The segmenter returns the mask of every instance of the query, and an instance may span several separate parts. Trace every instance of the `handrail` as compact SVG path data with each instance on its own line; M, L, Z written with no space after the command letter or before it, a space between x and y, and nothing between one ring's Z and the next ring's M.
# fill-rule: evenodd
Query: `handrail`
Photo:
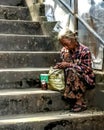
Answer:
M100 41L104 48L104 40L91 28L79 15L73 12L73 11L64 1L60 0L59 1L67 10L81 22L86 28L88 30Z

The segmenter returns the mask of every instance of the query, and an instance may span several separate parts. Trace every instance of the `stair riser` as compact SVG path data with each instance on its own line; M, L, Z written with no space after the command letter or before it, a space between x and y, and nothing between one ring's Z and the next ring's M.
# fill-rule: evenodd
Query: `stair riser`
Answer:
M96 87L100 90L104 90L104 82L102 81L103 82L98 83L100 82L96 83Z
M39 68L46 67L44 68L49 67L55 65L55 64L59 57L59 54L57 53L41 53L43 52L39 53L33 53L35 52L31 53L33 52L27 53L13 53L9 52L11 53L0 53L0 68L16 68L31 67L37 67L37 68L41 67Z
M104 90L99 90L99 88L96 88L96 91L94 97L94 104L95 108L99 108L97 109L102 110L104 111L104 100L103 102L104 96Z
M41 92L41 94L32 94L30 91L29 94L25 94L24 96L24 94L20 95L21 94L15 95L12 96L12 94L8 96L9 95L4 96L0 96L0 116L3 115L20 114L26 114L40 112L50 111L61 110L65 108L65 104L61 99L61 94L59 93L53 93L47 92L45 93Z
M17 6L24 6L25 5L24 1L26 0L14 0L16 1L12 0L0 0L0 5L4 5Z
M51 41L49 37L41 36L27 36L29 35L23 36L9 36L5 35L4 37L4 35L0 35L0 51L8 51L6 50L11 51L49 51L53 50L51 51L59 50L57 46L58 45L52 42Z
M32 35L30 34L37 35L42 34L42 32L41 25L37 22L32 22L18 21L8 21L0 20L0 33L13 34L20 34L29 35L27 34Z
M19 7L20 8L11 7L13 8L9 7L0 6L0 19L14 20L27 20L31 19L30 16L29 12L27 8L23 8Z
M9 72L5 71L6 72L0 72L0 78L1 76L0 81L0 89L9 89L14 88L12 89L18 88L16 89L20 88L19 89L23 88L21 89L26 88L34 88L39 87L39 82L37 82L37 79L39 79L39 75L43 73L49 74L48 73L48 68L47 70L43 69L43 71L39 70L41 71L34 70L30 71L32 70L28 71L19 71L19 72L15 70L14 72L10 71ZM96 84L96 88L98 88L100 90L104 90L104 84ZM29 81L30 79L30 83L27 82L27 80ZM93 97L92 91L91 94ZM91 100L91 95L90 98Z
M102 99L104 99L104 82L103 81L99 83L98 81L97 83L97 77L96 80L96 84L95 88L91 90L87 90L85 96L86 101L88 101L88 106L93 107L93 109L94 109L97 110L95 109L104 110L104 103ZM101 76L100 74L99 77Z
M86 90L85 97L85 99L87 103L89 108L98 109L99 107L100 110L104 110L104 105L103 100L100 100L104 98L104 83L102 82L101 84L97 83L96 84L94 89L92 89Z
M103 122L104 118L103 114L102 116L97 115L99 116L90 117L78 118L80 117L74 118L75 117L71 118L70 119L70 115L69 113L68 117L67 117L63 119L56 119L43 121L41 122L42 121L37 121L23 122L22 124L22 122L15 124L17 123L12 124L14 123L11 124L3 125L4 124L0 125L0 129L3 130L53 130L51 129L55 130L53 129L58 130L104 130L104 124Z
M13 71L11 70L8 71L4 70L6 71L1 71L0 74L0 83L3 87L4 89L7 85L8 87L6 88L8 88L10 85L10 84L9 85L9 86L8 85L7 83L12 83L14 83L20 81L20 82L25 79L38 79L40 74L47 73L48 73L48 69L42 69L44 70L38 69L40 70L36 69L32 69L24 70L25 69L21 70L23 69L18 69L17 71L17 69ZM23 85L22 87L24 88L27 87ZM15 84L14 86L16 87ZM18 85L17 88L19 87Z
M101 82L103 82L104 84L104 72L102 73L97 73L99 74L95 73L96 75L96 83Z

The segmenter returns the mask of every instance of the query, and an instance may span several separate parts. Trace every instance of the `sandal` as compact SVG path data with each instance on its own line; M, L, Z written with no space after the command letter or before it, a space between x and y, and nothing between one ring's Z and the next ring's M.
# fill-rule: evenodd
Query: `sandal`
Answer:
M77 104L69 111L72 112L81 112L86 110L87 109L86 105L81 105Z

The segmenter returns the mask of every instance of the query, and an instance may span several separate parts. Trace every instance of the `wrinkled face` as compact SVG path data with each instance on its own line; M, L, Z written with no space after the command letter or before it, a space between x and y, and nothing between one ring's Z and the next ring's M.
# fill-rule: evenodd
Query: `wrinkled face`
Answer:
M72 50L76 48L76 42L75 38L69 38L71 39L64 37L63 37L59 40L63 47L64 46L66 49L71 50Z

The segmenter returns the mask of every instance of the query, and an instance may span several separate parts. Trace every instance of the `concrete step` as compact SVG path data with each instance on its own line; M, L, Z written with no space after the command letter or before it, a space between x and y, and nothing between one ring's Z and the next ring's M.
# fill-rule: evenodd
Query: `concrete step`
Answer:
M62 110L65 108L65 103L61 98L61 93L54 91L37 89L36 88L34 89L17 89L19 90L15 89L1 90L0 93L0 116L6 115L21 114L27 114L25 113L29 114L41 112L53 111Z
M48 35L49 33L51 36L54 31L53 30L57 22L58 21L42 21L42 25L41 23L42 27L43 32L44 30L44 34ZM56 35L57 35L57 34L56 33Z
M48 74L49 68L17 68L19 69L15 68L16 69L10 68L12 69L1 69L0 72L0 89L16 89L35 88L40 87L40 83L39 76L40 74L44 73ZM97 88L100 92L100 90L104 90L104 83L97 83L96 86L96 90Z
M95 70L94 72L96 76L96 83L103 82L104 84L104 71L97 71Z
M0 101L1 105L0 109L1 115L4 114L14 114L19 113L18 110L19 106L21 108L20 113L25 111L26 112L32 112L32 110L34 110L33 112L38 112L44 110L50 111L55 110L57 110L57 108L54 104L54 106L50 105L51 103L47 105L47 103L46 102L50 101L51 102L49 99L47 93L53 98L51 94L51 92L55 94L54 97L56 96L57 98L54 100L57 104L56 100L58 99L58 101L59 103L62 102L61 97L61 95L58 92L54 91L47 90L45 91L40 88L35 88L35 87L35 85L28 84L25 79L35 79L36 75L36 71L38 76L40 75L38 74L46 71L47 74L48 70L48 69L41 70L41 72L40 71L40 69L33 71L34 69L30 71L30 69L25 71L23 68L23 70L19 70L15 69L14 71L10 69L10 72L9 70L5 72L2 70L0 78L1 82L0 87L1 90L0 91L1 92L0 97ZM104 98L104 90L99 90L96 86L96 88L92 90L88 90L85 97L89 107L94 109L96 108L99 110L104 110L104 104L102 99ZM34 104L37 104L31 101L36 101L32 99L36 99L37 101L37 97L40 99L38 103L43 106L40 106L36 107L36 110L34 107ZM46 96L47 98L44 99L46 101L43 105L43 100L41 97L42 97L44 92L45 92L47 96ZM41 96L34 97L36 93L36 92L41 93ZM60 110L64 109L65 107L64 101L64 103L62 103L64 106L61 106ZM32 102L33 106L29 105L29 106L25 106L27 105ZM58 94L60 95L60 99L57 97L58 95ZM9 111L11 107L12 111L13 112ZM25 88L23 89L16 89L18 88ZM38 85L37 83L38 87L40 87L39 84ZM12 88L17 88L15 89L10 89ZM13 83L14 81L14 85L13 87ZM29 109L30 107L31 109L31 110ZM33 87L34 87L34 88L30 88ZM25 89L28 88L30 89ZM60 106L59 104L57 105ZM22 105L22 109L21 107ZM26 107L26 109L24 108ZM6 90L3 90L4 89ZM41 109L42 108L44 109ZM54 109L51 109L52 108ZM6 112L3 112L4 111Z
M27 86L27 87L23 85L19 85L23 83L20 82L24 81L25 78L27 80L32 79L34 80L35 79L39 79L39 75L43 73L48 73L49 71L49 66L48 68L44 67L46 68L41 68L37 67L39 68L29 67L31 68L27 67L29 68L13 68L7 69L9 68L5 69L0 69L0 89L13 88L26 88L31 86ZM98 88L98 84L96 84L96 88ZM100 90L102 90L101 88ZM100 78L100 75L99 76ZM34 84L33 85L34 87Z
M30 20L31 19L28 8L26 7L22 7L10 6L0 5L0 19L16 20Z
M60 92L48 90L43 90L40 88L26 88L24 89L10 89L0 90L0 116L6 115L23 114L29 114L41 112L50 111L64 110L68 104L64 103L66 102L62 100L62 97ZM93 109L100 110L104 111L104 104L102 98L104 98L104 90L102 91L100 91L96 89L95 91L97 92L93 93L94 90L87 91L86 96L87 101L88 99L88 109Z
M16 1L12 0L0 0L0 5L4 5L17 6L25 6L26 4L25 5L25 0L14 0Z
M103 90L99 90L99 88L96 88L95 96L94 96L94 106L100 110L104 111L104 101L103 100L104 99L104 89ZM103 84L104 85L104 84ZM104 87L104 86L103 87Z
M97 84L96 82L96 87L100 90L104 90L104 82L98 82Z
M42 34L42 30L41 26L39 22L35 22L20 20L8 20L0 19L0 33L11 34L18 34L29 35L34 34L32 35L37 35Z
M8 51L6 50L11 51L52 51L59 50L58 46L57 48L58 45L51 41L51 37L50 39L49 35L25 35L9 34L0 34L0 51Z
M95 79L96 84L95 89L91 90L88 90L86 94L86 98L88 102L89 105L90 103L90 106L95 107L101 110L104 110L104 104L103 100L100 100L104 98L104 77L103 79L104 75L104 71L94 71L95 73L96 78Z
M103 124L104 116L104 112L100 111L87 111L79 113L71 113L68 111L57 111L59 112L55 112L41 113L29 115L17 115L13 116L5 117L4 116L0 118L0 129L3 130L104 130L104 122Z
M7 84L6 87L8 84L9 83L14 83L20 81L22 81L24 79L38 79L40 74L43 73L48 73L49 69L50 68L31 68L27 67L29 68L16 68L4 69L0 69L0 84L3 85L4 84L3 88L5 88L5 84Z
M26 52L28 51L0 51L0 68L24 68L31 67L42 68L46 67L44 68L49 67L55 65L56 61L58 61L59 57L59 52L44 51L44 52L42 51L38 52L40 51L34 52L36 51L29 52L31 51Z

